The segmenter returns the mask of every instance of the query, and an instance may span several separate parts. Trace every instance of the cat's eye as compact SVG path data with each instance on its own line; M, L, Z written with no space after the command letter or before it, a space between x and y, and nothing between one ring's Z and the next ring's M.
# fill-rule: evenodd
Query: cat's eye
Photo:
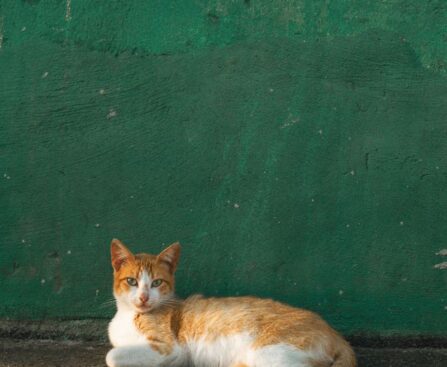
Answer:
M134 278L129 277L125 280L127 280L127 283L131 286L137 286L137 284L138 284L136 279Z
M157 279L153 281L151 285L151 287L155 288L160 286L162 282L162 280L161 279Z

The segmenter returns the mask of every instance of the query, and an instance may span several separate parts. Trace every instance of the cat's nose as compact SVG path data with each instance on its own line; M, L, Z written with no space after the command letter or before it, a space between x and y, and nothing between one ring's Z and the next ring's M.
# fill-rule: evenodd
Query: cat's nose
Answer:
M150 297L146 294L141 294L139 297L139 299L143 304L147 302L149 298Z

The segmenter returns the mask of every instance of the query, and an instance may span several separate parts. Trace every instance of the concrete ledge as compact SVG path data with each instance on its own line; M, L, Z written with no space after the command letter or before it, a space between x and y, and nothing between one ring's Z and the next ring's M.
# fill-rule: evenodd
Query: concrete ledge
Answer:
M75 341L90 341L107 342L107 327L109 320L101 319L89 319L87 320L43 320L39 321L23 320L0 320L0 338L9 338L25 340L29 339L70 340Z

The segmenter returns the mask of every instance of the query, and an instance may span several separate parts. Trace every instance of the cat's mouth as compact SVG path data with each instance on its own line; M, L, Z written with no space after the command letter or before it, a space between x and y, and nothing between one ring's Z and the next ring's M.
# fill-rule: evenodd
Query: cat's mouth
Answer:
M135 308L138 313L145 313L150 311L152 307L151 306L150 304L145 304L143 305L134 305Z

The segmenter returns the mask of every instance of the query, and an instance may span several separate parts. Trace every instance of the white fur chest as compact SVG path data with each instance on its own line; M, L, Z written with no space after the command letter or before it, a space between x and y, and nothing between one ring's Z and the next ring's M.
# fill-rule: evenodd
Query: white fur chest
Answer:
M147 340L143 334L139 332L134 323L135 313L129 310L118 310L111 322L109 323L108 332L110 341L114 347L118 347L134 345L148 344Z

